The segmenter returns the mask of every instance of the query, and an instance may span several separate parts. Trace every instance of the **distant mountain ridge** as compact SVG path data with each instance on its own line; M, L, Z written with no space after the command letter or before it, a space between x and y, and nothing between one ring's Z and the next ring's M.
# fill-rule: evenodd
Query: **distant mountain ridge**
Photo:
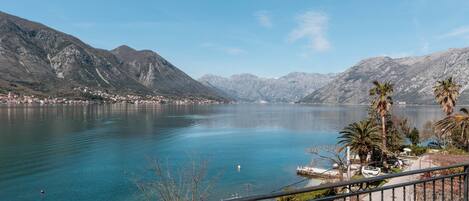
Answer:
M0 90L47 96L66 96L73 95L73 87L87 87L98 90L104 90L119 94L158 95L171 96L194 96L215 99L224 99L215 91L205 86L193 79L170 63L156 53L149 50L138 51L126 46L119 47L111 51L94 48L72 36L52 29L44 25L26 20L0 11Z
M243 102L270 102L274 103L289 102L294 102L326 84L335 77L335 74L329 74L307 73L296 72L277 78L264 78L249 74L241 74L233 75L228 78L214 75L205 75L198 79L200 82L209 87L214 88L220 91L234 99Z
M469 63L469 48L460 48L458 49L451 49L423 56L398 58L382 57L369 58L361 61L336 77L333 81L300 100L300 103L342 104L365 104L369 103L369 92L372 80L389 81L394 84L393 100L401 102L405 102L408 104L436 104L433 94L433 87L437 81L452 76L458 83L462 85L461 96L458 102L460 104L469 104Z

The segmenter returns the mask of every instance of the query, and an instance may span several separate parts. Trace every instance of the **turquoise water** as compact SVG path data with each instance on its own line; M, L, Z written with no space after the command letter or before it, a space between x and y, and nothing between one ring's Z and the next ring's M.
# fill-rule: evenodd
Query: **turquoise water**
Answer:
M247 105L178 106L95 105L83 106L32 106L0 107L0 200L16 201L27 200L138 200L139 194L135 184L135 180L152 178L148 168L153 159L158 159L175 168L182 167L189 161L202 158L207 161L210 174L219 174L211 199L216 200L229 197L234 194L245 195L270 192L303 179L295 174L295 166L307 164L313 159L305 150L314 145L334 144L339 130L349 123L365 117L367 113L366 107L359 106ZM439 118L441 113L438 107L402 107L394 109L396 114L413 118L413 123L418 126L422 125L425 121ZM46 190L45 196L41 196L40 189ZM236 167L239 163L242 167L239 172ZM307 184L303 182L299 186Z

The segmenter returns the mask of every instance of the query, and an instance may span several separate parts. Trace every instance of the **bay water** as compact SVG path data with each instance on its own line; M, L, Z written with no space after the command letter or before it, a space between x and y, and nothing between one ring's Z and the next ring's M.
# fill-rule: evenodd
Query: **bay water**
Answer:
M216 176L215 185L210 199L219 200L238 195L242 196L275 191L305 179L296 175L295 170L297 166L308 164L313 158L306 150L311 147L321 145L334 145L337 141L338 132L348 124L366 117L368 112L366 106L341 106L272 104L194 105L184 106L178 105L140 105L116 104L114 105L71 105L38 106L31 105L13 106L0 106L0 200L10 201L37 200L139 200L141 195L136 186L136 181L152 179L151 165L153 160L158 160L175 171L195 160L206 160L209 176ZM409 118L414 126L421 128L426 121L439 119L443 114L437 106L397 106L392 110L395 115ZM308 180L295 185L302 186L309 182L315 184L319 180Z

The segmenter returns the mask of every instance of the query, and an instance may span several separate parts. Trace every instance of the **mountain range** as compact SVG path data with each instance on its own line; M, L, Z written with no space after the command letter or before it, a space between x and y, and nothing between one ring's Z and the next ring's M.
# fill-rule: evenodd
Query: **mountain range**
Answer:
M173 96L180 97L190 96L221 100L227 100L212 89L203 85L180 70L156 53L149 50L138 51L124 45L110 51L92 47L75 37L53 29L39 23L29 21L0 11L0 92L11 91L19 93L47 96L56 96L60 97L75 96L73 88L80 87L86 87L91 89L102 90L118 94L155 95Z
M243 74L233 75L229 77L224 77L213 75L205 75L198 79L201 83L218 91L223 94L241 102L263 102L278 103L293 102L297 101L328 83L337 75L333 74L305 73L295 72L278 78L264 78L249 74Z
M148 50L139 50L123 45L112 50L106 50L92 47L75 37L53 29L41 24L0 12L0 93L12 91L16 93L59 97L80 96L73 88L84 87L116 94L157 95L172 97L198 97L222 101L235 100L243 102L288 102L330 104L367 104L370 100L368 93L372 80L389 81L394 85L394 101L410 104L434 104L433 87L437 81L452 76L456 82L462 85L459 104L469 104L469 48L451 49L422 56L397 58L385 57L376 57L363 60L339 74L293 73L277 78L264 78L249 74L242 74L225 77L213 75L205 75L198 80L194 80L155 52Z
M469 48L460 48L458 49L451 49L422 56L398 58L382 57L369 58L361 61L340 74L333 80L326 85L300 100L299 103L341 104L366 104L370 102L369 94L369 90L372 86L371 81L376 80L383 82L388 81L394 85L393 100L399 102L404 102L407 104L436 104L433 93L433 88L438 80L446 79L451 76L458 84L462 85L461 94L458 104L469 104L469 63Z

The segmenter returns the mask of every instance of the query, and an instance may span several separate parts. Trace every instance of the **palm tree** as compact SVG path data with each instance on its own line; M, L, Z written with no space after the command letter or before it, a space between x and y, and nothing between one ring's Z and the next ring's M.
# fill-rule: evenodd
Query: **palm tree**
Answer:
M452 115L450 115L441 120L437 121L435 124L435 128L442 136L446 136L454 134L453 131L460 129L461 133L460 135L460 139L463 139L465 148L469 151L469 140L466 135L466 131L469 125L469 111L465 108L461 108L460 113Z
M382 130L382 140L383 148L386 148L386 121L385 119L386 115L390 110L393 103L391 95L393 92L393 86L390 82L380 83L380 82L376 80L372 82L374 86L370 90L370 96L372 96L373 97L372 102L372 108L378 113L381 118Z
M435 85L434 88L434 94L437 102L441 105L442 109L446 114L448 116L452 114L453 113L453 109L459 96L459 91L461 87L461 85L459 85L454 82L452 77L449 77L449 78L445 80L437 81L436 87Z
M340 132L341 136L338 136L339 140L338 144L343 145L342 149L343 148L350 146L351 151L358 154L360 161L361 165L365 164L368 154L375 148L379 148L381 139L379 134L379 129L376 125L372 120L368 119L369 120L364 120L350 124L346 127Z

